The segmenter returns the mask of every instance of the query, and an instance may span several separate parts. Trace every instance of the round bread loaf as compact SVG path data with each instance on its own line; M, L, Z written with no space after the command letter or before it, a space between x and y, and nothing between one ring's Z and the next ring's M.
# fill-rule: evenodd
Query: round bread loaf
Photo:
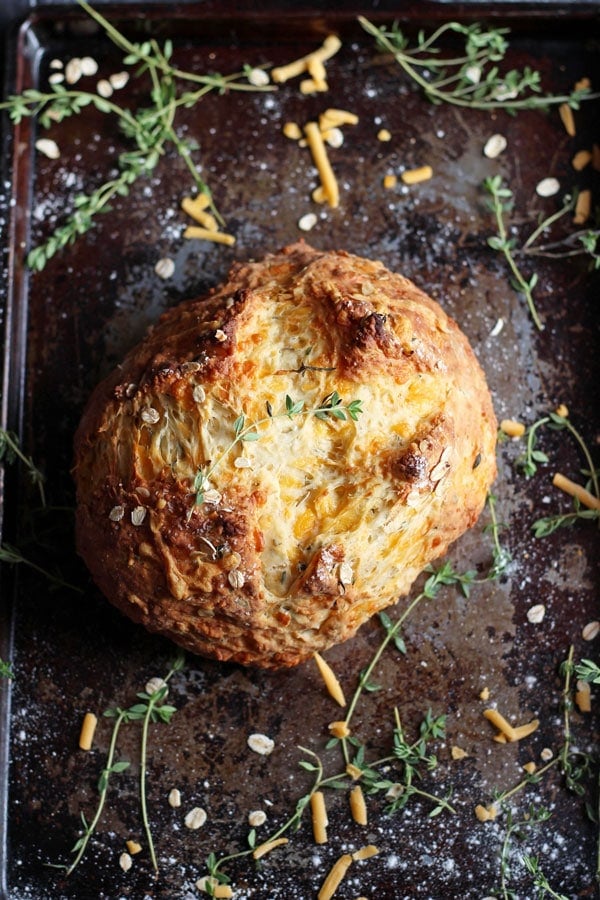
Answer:
M478 519L495 474L496 422L485 378L465 336L440 307L406 278L388 271L382 264L342 252L320 252L301 242L256 262L234 265L228 281L205 296L170 309L117 369L94 391L76 435L77 547L103 593L126 615L199 655L269 668L295 665L313 653L352 636L366 619L406 594L420 571Z

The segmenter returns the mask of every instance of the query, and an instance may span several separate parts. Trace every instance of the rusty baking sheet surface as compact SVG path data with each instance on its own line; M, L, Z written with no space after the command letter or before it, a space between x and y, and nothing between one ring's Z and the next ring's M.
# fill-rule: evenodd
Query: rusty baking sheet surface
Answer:
M86 898L194 898L210 852L219 857L247 850L248 812L264 810L267 822L256 829L258 844L277 831L312 785L312 774L299 766L309 750L321 757L329 775L343 770L339 748L326 749L329 723L341 717L312 663L279 673L262 673L190 657L171 681L170 701L178 708L170 723L151 726L148 755L148 808L159 865L158 877L152 871L139 808L139 727L123 727L116 754L132 766L112 779L103 813L84 860L67 880L62 869L81 830L81 814L92 819L113 723L101 716L92 752L76 749L83 714L132 704L150 676L166 674L175 648L123 620L95 590L73 551L71 461L72 435L88 393L164 309L205 291L224 277L232 261L261 255L298 239L300 216L315 211L318 221L306 238L318 248L339 248L376 258L417 282L461 323L485 368L499 417L531 423L563 402L588 445L597 450L599 399L597 281L584 259L527 259L524 270L540 275L536 295L545 330L538 332L500 257L485 242L495 229L480 186L484 178L500 172L514 192L516 233L523 239L558 200L539 198L534 187L546 175L560 179L562 193L593 185L591 169L577 175L569 163L574 153L600 139L597 107L589 103L577 116L577 137L568 137L556 113L491 114L429 104L347 14L211 17L201 11L136 17L115 6L109 15L132 36L173 37L177 62L185 69L233 72L248 64L281 64L315 48L332 28L342 34L343 50L327 64L329 93L302 97L295 81L270 94L210 94L195 109L181 111L180 132L201 145L194 155L237 242L232 249L181 238L187 221L178 204L192 186L183 162L171 152L72 247L56 256L41 274L25 275L20 244L12 248L8 405L12 426L22 409L24 447L46 474L47 514L23 481L16 533L6 534L31 559L76 587L49 586L46 579L20 566L12 620L5 601L3 648L10 648L8 629L14 627L12 700L2 739L9 742L8 835L2 877L10 900ZM582 523L540 540L532 537L532 521L570 506L550 485L555 467L577 479L584 462L566 433L544 431L540 440L551 460L529 481L514 466L523 444L502 443L496 492L501 541L514 557L502 579L474 585L467 599L453 586L415 608L403 630L406 653L388 647L372 677L380 689L362 693L352 731L366 745L368 761L390 754L396 707L411 741L428 709L447 716L445 738L431 742L439 764L415 786L450 800L456 812L428 817L435 804L422 795L391 816L381 794L368 798L369 825L352 823L345 789L328 792L329 843L314 844L308 812L290 841L257 863L245 855L223 865L238 898L315 898L327 872L340 855L373 842L380 854L353 866L335 896L477 900L496 895L530 899L536 890L519 854L535 856L553 889L568 898L595 896L596 832L582 799L567 790L557 767L510 800L513 822L545 807L551 819L514 837L501 863L509 813L482 824L473 811L523 779L522 765L564 745L559 666L573 644L575 659L597 658L597 643L582 640L583 626L596 619L599 560L595 523ZM60 223L75 194L107 179L126 143L114 125L91 108L49 130L62 152L55 161L31 153L32 133L26 122L14 136L13 239L40 242ZM545 16L513 15L510 65L540 69L546 89L564 91L585 74L599 84L596 18ZM77 15L39 12L22 28L16 89L47 84L50 61L89 54L100 62L99 78L123 69L118 51ZM309 198L318 181L307 151L281 135L285 121L307 122L329 106L357 112L359 124L344 128L345 144L329 153L342 190L339 209L316 207ZM382 625L374 619L353 640L326 653L349 697L382 639ZM489 510L451 552L456 569L488 571L492 551ZM540 729L519 743L498 744L482 712L490 702L519 724L539 717ZM425 184L384 190L385 174L430 164L435 176ZM597 747L597 715L571 714L574 741L583 752ZM494 131L506 135L509 147L494 161L481 154L484 143ZM275 741L269 757L249 751L246 738L256 731ZM143 844L128 873L118 863L128 838ZM144 104L142 89L131 82L117 96L124 105ZM184 815L198 805L208 817L200 830L185 828ZM174 259L174 275L163 281L153 270L160 257ZM406 22L410 32L433 24L415 9ZM174 809L166 799L174 787L181 792L182 806ZM529 622L528 611L542 602L544 620ZM393 619L406 608L405 599L389 611ZM392 134L389 143L376 139L381 127ZM390 766L384 777L396 780L401 769ZM453 10L438 8L438 23ZM453 746L467 753L453 760Z

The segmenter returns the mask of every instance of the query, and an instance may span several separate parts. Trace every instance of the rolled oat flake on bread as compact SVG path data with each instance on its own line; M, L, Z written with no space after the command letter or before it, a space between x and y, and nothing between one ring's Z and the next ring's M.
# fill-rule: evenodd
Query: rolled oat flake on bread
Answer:
M367 619L408 592L420 571L478 519L495 474L496 421L484 375L465 336L439 305L408 280L379 263L340 251L323 253L300 241L259 261L234 265L227 281L207 295L171 308L117 369L96 388L83 415L75 441L78 550L107 598L132 619L199 655L267 668L292 666L331 645L350 638Z

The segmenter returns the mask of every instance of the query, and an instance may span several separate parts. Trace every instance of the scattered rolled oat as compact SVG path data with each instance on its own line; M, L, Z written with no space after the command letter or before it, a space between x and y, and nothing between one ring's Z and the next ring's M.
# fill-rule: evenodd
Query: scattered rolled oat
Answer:
M217 329L215 332L215 339L220 342L224 342L227 340L227 336L225 332L221 329Z
M544 748L540 753L540 757L542 761L546 762L550 761L553 757L553 751L549 748Z
M145 688L145 692L150 696L156 693L163 688L167 686L167 682L162 678L158 676L154 676L146 683Z
M209 489L204 492L204 502L209 504L216 505L220 503L221 499L221 494L215 489Z
M95 59L91 57L87 56L80 59L80 66L82 75L87 76L91 76L95 75L98 71L98 65Z
M124 851L119 858L119 864L123 871L126 872L130 870L132 866L132 859L130 854Z
M275 745L273 740L264 734L254 733L248 737L247 742L249 748L254 752L260 755L269 755L273 750Z
M168 279L174 274L175 268L175 263L170 257L163 257L156 262L154 269L155 273L162 279Z
M540 603L533 606L528 610L527 614L527 618L529 622L533 624L537 624L541 623L545 616L546 610L545 605Z
M560 183L555 177L548 177L541 180L537 185L535 190L538 195L542 197L551 197L558 193L560 189Z
M483 149L483 154L488 158L493 159L499 156L507 147L507 140L504 135L496 133L491 136L486 142Z
M119 90L125 87L129 79L129 74L125 71L114 73L109 76L109 82L111 86L114 90Z
M336 127L333 127L326 130L323 134L323 138L328 145L334 148L338 148L342 146L344 142L344 135L340 128Z
M252 68L248 74L248 82L254 86L264 86L268 84L270 80L268 73L263 69L255 67L256 68Z
M168 799L169 805L173 808L177 808L181 806L181 794L179 790L174 788L169 792Z
M137 506L132 510L131 515L131 521L134 526L138 526L142 524L146 516L146 508L142 506Z
M51 60L49 64L49 68L53 70L61 70L64 68L64 64L62 60L56 58Z
M113 87L107 79L100 79L97 84L96 88L98 94L102 97L106 99L110 97L113 93Z
M64 76L62 72L56 72L52 73L49 77L48 80L50 84L58 84L64 82Z
M109 513L109 519L112 521L117 522L121 520L124 516L125 512L125 508L121 504L113 507Z
M600 632L600 621L591 621L583 627L582 632L582 638L586 641L591 641L595 639Z
M186 827L191 830L196 830L203 826L207 819L207 813L202 807L195 807L186 814L184 821Z
M76 83L81 77L83 73L82 72L81 59L74 57L67 64L65 70L65 79L67 83L71 85Z
M496 322L493 328L490 332L490 337L495 337L500 334L504 327L504 320L501 316Z
M228 573L228 581L231 587L235 589L241 589L245 582L245 578L242 572L238 569L234 569Z
M60 151L58 145L54 140L46 138L40 138L35 143L36 149L45 156L50 159L57 159L60 155Z
M353 579L354 575L352 567L348 562L345 561L340 564L338 577L339 581L342 585L347 585L351 584Z
M144 423L149 424L155 424L159 422L160 418L160 414L155 408L151 407L146 407L140 412L140 417Z
M234 466L237 468L252 468L252 461L247 457L241 456L234 459Z
M298 228L303 231L306 232L310 231L317 223L318 219L315 213L307 213L299 219L298 224Z
M248 824L252 827L259 827L265 823L267 818L266 813L262 810L256 810L250 812L248 816Z
M200 385L196 385L193 389L192 395L195 402L199 403L203 402L206 398L206 394L204 388Z

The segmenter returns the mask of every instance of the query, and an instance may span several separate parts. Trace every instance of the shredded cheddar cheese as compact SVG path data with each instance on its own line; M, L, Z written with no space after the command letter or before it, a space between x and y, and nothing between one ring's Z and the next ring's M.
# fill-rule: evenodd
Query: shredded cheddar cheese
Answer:
M332 208L336 208L339 204L339 188L328 157L327 152L318 124L315 122L308 122L304 129L308 145L321 180L321 185L327 201Z
M577 225L581 225L585 223L589 217L591 212L591 189L585 189L580 192L577 198L575 209L575 213L573 219L573 223Z
M298 124L295 122L290 121L285 123L283 127L283 132L284 136L291 140L299 140L302 136L302 132Z
M188 226L185 230L183 236L187 239L193 239L206 240L231 246L235 245L235 237L227 233L217 231L197 226Z
M500 427L503 433L512 438L519 438L525 433L526 429L524 424L514 420L506 419L500 423Z
M356 114L346 110L334 108L328 108L319 117L319 127L323 132L331 128L336 128L345 125L355 125L359 122L359 118Z
M569 136L573 137L576 133L576 129L574 117L572 109L567 103L564 103L559 106L559 114L565 130Z
M363 825L367 825L368 818L366 805L364 795L360 786L361 785L356 785L350 792L350 807L353 820L358 824Z
M360 861L368 859L378 854L379 850L374 844L370 844L363 847L352 853L352 859L355 861Z
M335 863L328 874L317 896L319 900L328 900L332 897L344 878L353 860L351 854L343 854Z
M572 166L576 171L580 171L584 169L592 160L592 153L588 150L581 150L576 153L572 159Z
M341 739L350 736L351 732L345 720L339 720L329 724L328 728L331 734L336 738Z
M333 671L329 665L318 652L314 652L313 656L318 668L320 674L331 697L342 707L346 707L346 700L341 686Z
M94 713L87 712L83 720L79 740L79 745L80 749L87 751L91 749L98 720Z
M591 712L591 691L589 683L584 681L578 680L577 683L577 689L575 695L575 702L580 712L585 713Z
M600 510L600 500L582 486L559 473L556 473L553 478L553 485L573 497L579 500L585 506L590 509Z
M322 844L327 842L327 831L328 821L324 797L322 791L314 791L310 797L313 833L314 839L317 844Z
M264 843L256 847L253 851L252 855L255 860L259 859L270 852L277 847L288 843L288 839L281 837Z
M390 189L394 188L397 184L397 177L394 173L389 173L384 176L383 181L383 185L384 189Z
M523 769L528 775L532 775L536 772L537 768L535 761L529 761L523 765Z
M501 735L505 741L514 742L523 738L534 732L539 726L539 720L534 719L529 723L520 726L514 727L495 709L491 708L484 710L483 716L501 732L494 739L502 743Z
M285 65L272 69L271 74L272 80L277 83L283 83L306 72L310 72L309 66L314 66L318 63L323 63L329 59L337 53L341 47L341 40L335 35L329 35L324 41L322 46L318 49L307 55Z
M429 180L433 177L433 170L431 166L427 165L402 172L401 178L405 185L414 185Z
M128 851L132 856L137 854L142 851L142 846L137 841L131 840L126 841L126 846Z

